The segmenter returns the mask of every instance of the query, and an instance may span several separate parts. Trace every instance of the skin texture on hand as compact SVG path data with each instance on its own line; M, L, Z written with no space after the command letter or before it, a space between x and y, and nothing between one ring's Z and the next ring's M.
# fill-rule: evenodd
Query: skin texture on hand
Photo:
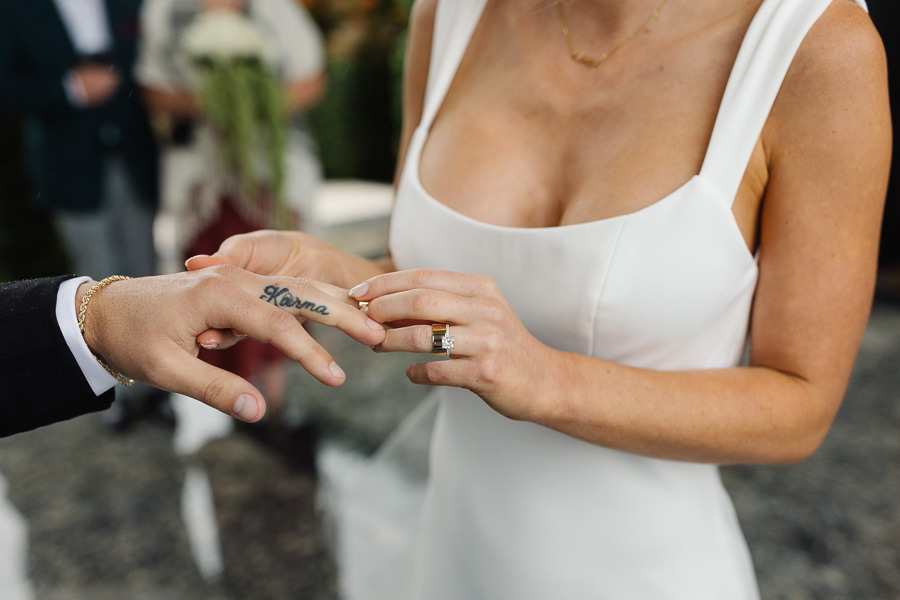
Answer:
M114 282L95 293L87 306L84 337L89 348L122 374L166 390L196 398L221 411L248 422L259 420L265 414L265 401L259 390L242 378L197 359L200 346L196 337L208 330L226 332L211 345L225 349L240 340L233 330L273 345L298 362L324 385L339 386L347 376L330 355L309 334L301 324L306 319L341 329L362 344L375 345L384 339L384 329L356 308L356 303L348 300L345 291L318 285L310 280L284 277L263 277L226 264L194 273L184 273ZM78 288L76 307L93 283L89 281Z

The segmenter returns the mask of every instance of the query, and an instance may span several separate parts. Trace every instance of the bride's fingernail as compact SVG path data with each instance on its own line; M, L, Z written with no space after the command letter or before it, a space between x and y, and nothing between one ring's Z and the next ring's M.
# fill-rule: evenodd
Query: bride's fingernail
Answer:
M368 290L368 283L364 282L354 287L348 292L351 297L358 298L364 296Z
M378 331L383 331L385 327L381 324L371 319L367 319L366 323L369 328Z
M233 416L243 421L248 422L255 420L259 413L259 406L256 398L249 394L241 394L236 400L233 406L232 411Z
M200 255L195 255L185 260L185 264L184 262L185 267L188 267L189 263L195 259L203 257L205 257L208 255L198 254Z
M329 366L329 371L334 377L342 378L347 377L345 373L337 363L333 362Z

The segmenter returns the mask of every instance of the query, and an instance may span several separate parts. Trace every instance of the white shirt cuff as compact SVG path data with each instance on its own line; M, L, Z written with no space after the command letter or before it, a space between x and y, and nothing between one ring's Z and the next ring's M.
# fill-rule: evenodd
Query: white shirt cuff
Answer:
M101 366L87 345L78 326L75 302L78 287L85 281L90 281L89 277L78 277L64 281L60 286L57 295L56 316L60 329L68 346L92 390L98 397L115 386L117 380Z

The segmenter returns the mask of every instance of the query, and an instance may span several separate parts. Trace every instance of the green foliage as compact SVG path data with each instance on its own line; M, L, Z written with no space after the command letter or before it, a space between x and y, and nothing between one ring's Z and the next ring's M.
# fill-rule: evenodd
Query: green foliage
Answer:
M230 60L205 60L200 63L203 78L199 94L210 122L218 133L223 164L236 175L245 196L252 196L254 191L265 184L270 187L274 201L276 227L285 228L289 223L288 211L283 196L285 151L288 123L282 85L272 72L256 59L234 59ZM260 174L257 163L257 153L262 150L267 160L267 171Z
M396 155L395 137L399 126L391 110L391 88L388 69L385 64L334 60L327 67L328 89L325 97L310 113L310 125L319 144L321 160L327 178L350 178L383 181L391 181Z
M348 36L358 41L356 46L341 45L330 53L327 69L328 89L325 98L310 112L310 121L319 146L326 178L356 178L390 182L394 174L402 120L402 75L406 43L406 25L412 0L382 0L369 4L367 9L356 9L365 14L342 15L330 12L328 2L315 2L316 16L327 37L341 37L340 30L346 27L363 27L365 34Z

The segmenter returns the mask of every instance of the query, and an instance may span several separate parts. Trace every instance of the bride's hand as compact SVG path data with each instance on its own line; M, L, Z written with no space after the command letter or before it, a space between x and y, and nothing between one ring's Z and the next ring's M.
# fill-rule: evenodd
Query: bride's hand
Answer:
M342 282L342 262L351 258L336 248L304 232L261 230L230 237L224 241L213 255L201 255L189 258L185 263L188 270L192 271L219 264L231 264L261 275L285 275L293 277L303 277L330 284L347 286L354 282Z
M547 397L542 391L550 361L556 358L553 351L530 334L502 295L496 283L491 278L454 272L418 269L375 276L352 288L349 295L357 301L368 302L367 313L374 320L389 326L384 340L375 351L433 353L433 324L449 324L449 334L454 340L449 360L434 360L408 366L407 375L413 383L461 387L473 391L500 413L514 419L537 420L540 400Z

